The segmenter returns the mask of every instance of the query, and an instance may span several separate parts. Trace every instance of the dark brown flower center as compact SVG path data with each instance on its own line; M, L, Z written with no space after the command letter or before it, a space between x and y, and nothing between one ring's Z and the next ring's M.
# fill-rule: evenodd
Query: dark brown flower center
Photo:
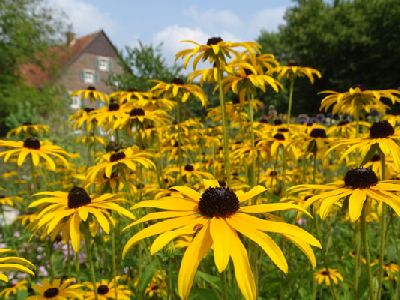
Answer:
M278 128L278 130L276 131L281 132L289 132L289 129L287 128Z
M104 295L108 293L109 291L109 289L107 285L100 285L97 289L97 293L100 295Z
M381 160L381 159L379 154L375 154L370 160L370 162L377 162Z
M326 132L325 129L315 128L310 132L310 137L315 138L327 138Z
M279 141L284 141L285 139L284 135L282 133L278 133L276 134L272 137Z
M273 125L274 125L278 126L283 124L283 121L280 119L276 119L273 121Z
M25 140L23 144L24 147L29 149L38 150L40 149L40 141L36 138L30 137L26 139Z
M84 110L86 113L91 113L89 112L96 110L93 108L89 107L85 107Z
M240 102L240 100L238 96L237 95L233 95L232 99L232 103L235 104L239 104Z
M195 170L194 169L193 165L188 164L184 166L184 170L187 171L191 172Z
M88 85L87 90L94 91L97 89L93 86L89 86Z
M336 125L339 126L343 126L349 124L349 121L347 120L343 120L341 121Z
M117 153L113 153L110 157L110 162L115 162L125 158L126 156L124 152L115 152Z
M145 116L145 111L141 108L134 108L129 112L131 113L129 113L131 117L138 116Z
M118 111L120 107L120 105L115 101L110 101L108 109L110 110L108 111Z
M45 298L52 298L58 295L59 291L58 288L50 288L46 290L43 295L44 295Z
M186 83L182 80L184 79L178 78L174 78L171 82L172 84L183 85Z
M320 273L324 276L328 276L329 275L329 271L327 270L325 270Z
M394 134L394 129L391 125L387 120L383 121L382 121L374 123L373 124L370 128L370 138L386 138Z
M210 187L205 190L200 199L199 204L199 210L202 215L210 218L215 217L221 217L225 218L230 216L238 210L240 206L239 201L235 193L227 187L215 187L217 188Z
M274 171L270 171L270 176L273 177L277 176L278 172L277 174L277 171L273 170Z
M363 189L368 188L378 183L378 179L374 171L370 169L364 168L356 168L348 171L345 176L344 181L347 187L349 187L359 189Z
M72 209L73 208L77 208L91 203L91 199L87 192L83 188L74 186L68 194L68 207Z
M212 37L208 39L207 44L207 45L211 46L209 45L216 45L224 40L220 37Z

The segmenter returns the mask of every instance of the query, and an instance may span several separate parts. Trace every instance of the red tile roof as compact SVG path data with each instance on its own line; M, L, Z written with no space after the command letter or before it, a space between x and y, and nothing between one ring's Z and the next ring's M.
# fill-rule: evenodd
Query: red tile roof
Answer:
M39 59L40 63L26 63L20 66L19 71L23 79L30 85L37 87L43 86L45 84L54 80L57 72L67 67L78 58L81 53L102 31L98 31L93 33L83 36L72 41L68 47L68 45L62 46L57 46L50 48L43 59Z

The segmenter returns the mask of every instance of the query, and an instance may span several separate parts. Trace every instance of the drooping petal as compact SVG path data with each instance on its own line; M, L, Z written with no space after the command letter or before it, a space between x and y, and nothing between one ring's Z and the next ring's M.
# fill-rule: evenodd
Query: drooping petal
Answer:
M214 256L214 260L218 270L220 273L224 271L229 263L230 253L232 246L231 242L232 234L232 228L226 223L225 219L219 218L212 218L210 222L210 232L213 242Z
M80 232L79 228L80 222L80 218L78 212L75 212L70 222L70 234L71 242L73 249L75 252L79 252L80 242Z
M255 186L247 192L246 193L237 195L240 202L243 202L249 200L258 195L262 193L266 190L266 188L262 186Z
M193 240L187 248L182 259L178 277L178 293L182 299L187 299L189 295L190 290L192 286L195 273L200 262L207 253L211 246L212 242L209 229L209 225L206 223Z
M194 200L199 201L199 200L201 196L198 192L188 187L184 186L174 186L170 189L176 190L186 196Z
M350 195L349 200L349 216L351 221L354 222L359 219L364 203L366 199L366 193L364 189L354 189L353 193Z

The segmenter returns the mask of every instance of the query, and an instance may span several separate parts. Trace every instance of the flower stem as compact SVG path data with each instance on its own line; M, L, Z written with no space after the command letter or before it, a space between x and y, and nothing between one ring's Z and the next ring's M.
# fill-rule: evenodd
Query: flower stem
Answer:
M249 109L250 127L251 147L251 154L252 152L251 159L251 174L249 184L250 182L250 186L253 186L257 184L256 179L256 163L255 159L256 159L255 138L253 127L254 125L254 116L253 101L253 97L251 93L250 96L248 100L249 104Z
M377 300L381 299L382 286L383 276L383 263L385 254L386 238L386 207L385 203L382 202L382 208L380 222L380 254L379 258L378 277L378 286L377 290L376 297ZM385 165L386 161L385 158L385 154L381 151L380 155L381 157L381 180L385 180Z
M223 145L224 159L225 171L225 175L227 182L227 186L230 187L231 185L231 168L229 154L229 126L227 122L226 111L226 109L224 97L222 83L222 72L221 67L218 63L217 70L218 68L218 81L219 93L221 112L222 117L223 135Z
M115 241L116 233L116 226L113 226L111 234L112 250L112 275L114 283L115 295L115 299L118 300L118 283L116 273L116 245Z
M94 268L94 264L92 254L90 242L90 234L89 225L87 224L85 224L85 243L87 254L87 258L89 263L90 273L92 283L93 287L94 297L95 300L98 300L96 284L96 280Z
M294 79L294 76L291 76L290 79L289 96L288 110L287 117L287 124L289 125L291 121L292 104L293 98Z
M364 250L366 261L367 274L369 289L369 296L370 300L374 299L373 294L374 296L373 289L373 284L371 271L370 260L370 256L368 244L367 234L366 221L367 209L367 205L364 204L363 209L362 207L361 222L361 234Z
M77 283L81 282L80 281L80 265L79 256L79 252L76 252L75 255L75 263L76 279Z

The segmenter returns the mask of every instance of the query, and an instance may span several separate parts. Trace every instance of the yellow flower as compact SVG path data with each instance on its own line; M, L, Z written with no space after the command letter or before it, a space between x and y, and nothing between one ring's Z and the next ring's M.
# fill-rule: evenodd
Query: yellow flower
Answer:
M196 70L197 64L201 61L208 61L212 64L216 64L223 69L226 64L226 59L233 56L237 57L241 54L234 48L244 48L251 54L256 54L260 50L261 46L255 42L225 42L222 38L218 37L209 38L206 45L202 45L194 41L189 40L185 40L182 42L188 42L193 44L196 46L192 49L183 50L179 52L175 55L176 60L180 58L184 58L184 68L186 69L189 61L194 57L193 64L193 70Z
M96 88L92 86L90 86L86 88L88 89L83 90L79 90L75 91L70 95L73 96L81 96L82 99L87 99L91 102L98 100L105 102L107 102L109 101L109 97L107 95L96 90Z
M117 289L115 287L113 281L102 280L96 283L97 293L97 299L100 300L118 299L123 300L130 300L132 293L129 289L128 286L124 285L118 284ZM93 283L86 283L85 286L90 290L85 293L84 300L91 300L95 299L93 288ZM117 298L114 296L117 292Z
M370 112L372 108L377 108L382 107L383 103L379 101L383 98L389 99L393 103L399 100L400 91L396 90L365 90L362 85L355 85L346 92L341 93L330 90L319 92L322 94L328 94L321 102L320 110L323 110L327 111L332 105L333 107L332 113L346 113L355 116L363 111Z
M28 136L35 136L41 134L45 134L49 131L49 127L47 125L30 123L31 122L26 122L15 128L11 130L7 133L7 137L9 137L13 135L17 136L21 134Z
M90 213L96 220L107 235L110 230L110 223L114 225L114 221L109 211L114 211L121 215L134 219L136 218L128 211L116 203L125 200L112 194L105 194L97 197L91 196L82 188L78 187L73 187L68 193L59 191L53 192L41 192L34 195L35 196L43 197L29 204L29 208L41 208L36 215L37 223L32 226L37 230L39 230L46 225L46 233L51 234L61 223L61 227L69 226L69 233L72 246L75 252L79 252L80 242L80 223L87 221Z
M114 168L114 172L118 168L126 168L135 172L138 164L139 164L146 168L155 168L154 163L150 160L151 154L145 152L141 152L137 146L134 146L126 149L121 149L117 151L103 155L99 163L89 169L87 175L87 179L89 182L93 182L99 173L104 174L108 178L110 178Z
M60 147L52 144L46 141L41 141L36 138L29 137L23 141L8 141L0 140L0 147L14 148L13 149L0 152L0 157L4 157L4 161L7 162L11 157L16 156L17 158L17 164L20 168L25 161L27 157L30 157L32 161L34 166L37 167L41 163L41 159L45 161L47 166L50 170L55 171L56 169L56 165L55 160L57 160L63 164L68 168L69 164L65 157L71 157L71 154L68 153Z
M34 272L30 269L35 269L35 266L29 261L23 258L18 257L14 256L7 256L3 257L0 257L0 280L6 282L8 282L8 277L2 272L7 271L17 271L29 274L33 276L34 276ZM14 252L13 250L9 249L0 249L0 255L12 252Z
M153 255L174 239L182 235L193 234L193 239L188 246L182 259L178 279L178 292L182 299L187 299L191 288L196 270L201 260L213 245L214 260L219 272L223 272L226 268L231 257L235 270L236 279L245 299L255 299L256 291L255 283L248 259L246 249L238 236L238 232L256 242L283 272L288 272L288 266L285 258L280 248L265 232L279 233L291 241L303 251L315 267L315 257L310 246L321 247L320 243L311 235L299 227L281 222L260 219L250 215L290 209L302 209L295 205L283 203L264 204L245 206L246 202L265 191L265 187L257 186L246 192L241 191L235 192L226 187L220 187L218 182L214 180L205 180L206 189L202 194L186 186L176 186L171 188L180 192L186 198L178 197L168 197L158 200L143 201L135 205L134 208L158 208L166 211L150 213L127 227L128 228L140 223L159 219L168 219L151 225L137 233L129 239L123 250L124 257L128 250L139 241L148 237L159 235L154 241L150 250Z
M17 295L18 291L27 291L28 287L28 281L26 280L22 280L15 283L12 283L10 282L8 287L6 287L1 291L0 292L0 297L3 297L3 299L12 299L13 295Z
M44 300L51 299L55 300L76 299L84 299L84 293L81 289L82 285L78 284L72 284L74 281L74 279L67 279L63 281L60 279L55 279L50 282L48 279L44 279L41 284L36 284L32 286L33 289L38 295L28 297L27 300Z
M329 286L333 283L335 285L339 284L340 281L343 281L343 276L335 269L327 268L325 268L320 270L314 274L314 278L320 285L322 284L326 284L324 285Z
M314 82L314 78L316 77L320 78L322 77L321 73L317 70L313 68L300 66L293 60L290 60L287 66L279 66L273 70L278 73L278 79L285 78L293 79L297 77L307 77L311 83L312 85Z
M207 105L207 98L203 90L198 86L194 84L189 84L185 83L182 79L178 78L174 78L171 83L166 83L162 81L151 80L157 84L149 91L159 95L165 95L168 99L168 97L178 99L183 103L187 102L190 96L192 96L197 99L202 103L202 107Z
M331 184L323 185L318 185L310 184L295 186L289 189L291 192L295 192L315 190L320 190L322 192L307 199L305 206L308 207L315 203L319 205L318 211L322 219L326 217L335 207L342 207L344 199L348 198L348 210L350 219L353 223L358 220L364 205L367 199L380 203L384 203L391 207L399 216L400 214L400 198L397 194L400 190L400 185L398 181L389 180L383 181L379 181L377 176L371 169L361 168L356 168L348 171L345 176L343 181L339 181Z

